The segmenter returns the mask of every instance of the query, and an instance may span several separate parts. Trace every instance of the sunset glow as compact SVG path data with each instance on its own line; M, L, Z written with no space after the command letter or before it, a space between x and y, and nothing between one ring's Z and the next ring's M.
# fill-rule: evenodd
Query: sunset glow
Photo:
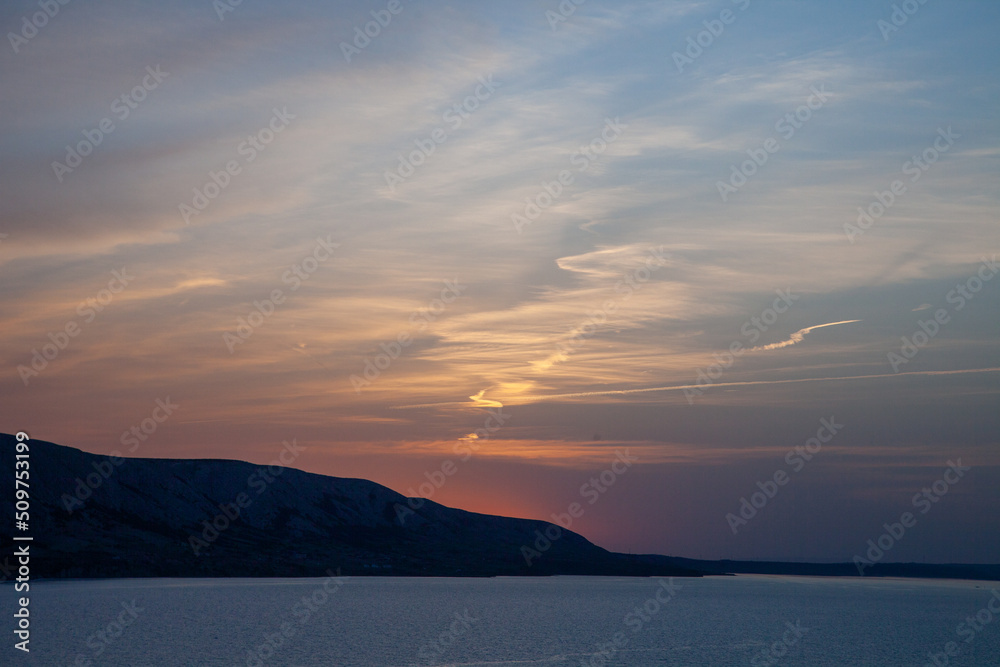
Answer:
M876 24L888 8L863 2L735 8L738 20L690 64L675 56L727 2L586 2L554 26L541 3L409 3L366 48L344 48L373 8L363 3L240 5L220 19L209 1L147 6L143 22L118 5L72 5L3 61L0 248L1 428L95 453L272 461L288 439L307 447L294 466L325 475L365 478L457 508L543 519L564 508L625 449L638 460L573 529L609 548L705 557L844 559L949 461L961 456L975 471L895 555L901 560L1000 561L996 508L1000 500L1000 286L997 170L1000 148L996 30L1000 5L928 3L899 31L885 39ZM822 418L844 425L789 485L787 503L736 536L724 516L819 430ZM143 431L159 399L179 404L172 417ZM107 116L115 126L88 150L84 145ZM429 481L447 460L456 466L440 486ZM122 443L135 426L142 435L134 452ZM21 9L9 7L4 25L18 25Z

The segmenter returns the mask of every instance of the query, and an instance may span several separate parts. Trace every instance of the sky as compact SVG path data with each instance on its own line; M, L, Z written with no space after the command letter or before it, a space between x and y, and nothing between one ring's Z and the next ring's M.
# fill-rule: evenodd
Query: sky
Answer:
M67 3L44 15L38 3L19 0L0 7L5 43L0 46L0 429L108 455L274 461L290 441L303 449L293 465L315 473L370 479L405 494L475 511L549 520L579 503L571 528L610 550L694 557L845 561L862 554L908 512L913 520L884 556L885 561L1000 562L1000 279L997 275L1000 145L1000 4L993 2L575 1L170 2Z

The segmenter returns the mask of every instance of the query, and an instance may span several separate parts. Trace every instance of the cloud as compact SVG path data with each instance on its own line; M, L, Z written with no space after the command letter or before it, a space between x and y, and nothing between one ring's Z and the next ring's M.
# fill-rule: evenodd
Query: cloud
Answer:
M847 320L845 321L835 322L813 326L801 329L792 334L789 339L776 343L751 348L746 351L748 352L764 351L784 348L801 342L807 334L816 329L850 323L859 322L862 320Z
M498 401L483 398L486 392L486 389L480 391L476 394L469 397L472 400L475 407L492 408L502 408L503 404Z

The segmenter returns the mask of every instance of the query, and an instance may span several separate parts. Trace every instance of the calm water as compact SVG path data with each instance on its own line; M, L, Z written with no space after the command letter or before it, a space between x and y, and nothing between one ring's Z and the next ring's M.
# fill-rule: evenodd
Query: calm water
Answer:
M43 582L31 585L31 654L12 649L13 587L1 586L5 640L0 665L216 665L252 667L263 665L707 665L926 665L936 653L939 665L1000 665L1000 618L988 610L992 589L1000 589L1000 583L744 576L734 578L674 579L672 590L667 580L581 577L469 579L376 578L284 580L130 580ZM948 642L957 642L961 653L948 659L943 653ZM974 627L960 624L980 613Z

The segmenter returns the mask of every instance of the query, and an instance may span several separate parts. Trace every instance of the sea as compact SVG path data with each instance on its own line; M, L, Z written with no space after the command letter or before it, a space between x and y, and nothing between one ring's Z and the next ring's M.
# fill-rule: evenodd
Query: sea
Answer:
M548 666L775 666L1000 665L1000 582L768 576L684 578L550 577L480 578L341 577L331 570L328 577L311 579L139 579L47 581L30 583L29 653L14 648L18 596L11 585L0 586L4 623L2 665L263 667L267 665L362 666L458 665L465 666L543 665Z

